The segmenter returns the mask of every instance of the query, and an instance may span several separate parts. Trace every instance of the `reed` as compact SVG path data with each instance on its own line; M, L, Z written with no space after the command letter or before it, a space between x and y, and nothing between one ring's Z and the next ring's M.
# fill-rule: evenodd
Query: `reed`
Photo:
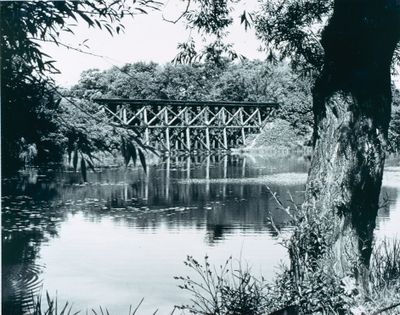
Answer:
M188 311L193 314L206 315L258 315L265 314L266 310L266 297L265 292L266 284L264 279L258 279L252 275L248 266L243 266L241 261L234 262L231 257L226 260L225 264L218 267L211 267L208 256L201 262L188 255L185 265L191 269L193 276L182 277L182 276L174 278L181 281L180 288L191 294L191 303L185 304L178 307L179 309Z

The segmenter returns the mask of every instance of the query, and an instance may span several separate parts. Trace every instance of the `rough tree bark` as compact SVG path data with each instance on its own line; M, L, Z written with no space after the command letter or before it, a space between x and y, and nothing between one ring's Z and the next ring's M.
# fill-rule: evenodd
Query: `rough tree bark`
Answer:
M314 87L313 104L315 118L314 145L314 152L306 190L306 207L315 207L321 211L332 211L339 216L343 229L351 228L358 244L359 264L367 268L371 257L372 238L377 212L382 179L391 109L391 63L396 46L400 38L400 0L335 0L333 14L322 34L322 43L325 51L324 68Z

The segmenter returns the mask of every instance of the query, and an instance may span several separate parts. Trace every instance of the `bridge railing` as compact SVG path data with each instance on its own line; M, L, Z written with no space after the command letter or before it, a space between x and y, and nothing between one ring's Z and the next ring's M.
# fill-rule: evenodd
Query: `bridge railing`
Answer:
M196 151L227 150L245 144L248 135L259 133L273 113L279 107L278 103L235 102L189 101L155 100L118 99L95 99L94 101L100 105L101 110L105 112L111 121L130 126L142 131L144 142L155 147L161 151L181 150L186 151Z

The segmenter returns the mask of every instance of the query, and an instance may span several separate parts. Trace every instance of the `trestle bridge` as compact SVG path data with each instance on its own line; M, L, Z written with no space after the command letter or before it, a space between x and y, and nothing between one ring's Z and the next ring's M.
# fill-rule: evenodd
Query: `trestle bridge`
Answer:
M101 109L107 116L110 121L129 126L143 132L143 139L145 143L163 152L182 151L186 152L222 150L226 151L245 144L249 135L258 134L271 118L274 112L278 107L278 103L272 102L265 103L253 102L182 101L172 100L149 100L127 99L95 99L94 101L99 104Z

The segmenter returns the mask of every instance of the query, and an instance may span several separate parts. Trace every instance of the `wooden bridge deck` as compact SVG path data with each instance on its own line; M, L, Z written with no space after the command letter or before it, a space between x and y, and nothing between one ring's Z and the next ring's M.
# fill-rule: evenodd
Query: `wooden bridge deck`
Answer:
M95 99L94 101L100 105L100 109L106 114L111 121L130 126L143 131L144 142L162 151L172 151L176 150L189 152L198 151L227 150L244 144L248 135L259 133L273 113L278 107L278 103L270 102L266 103L250 102L230 102L196 101L154 100L126 99Z

